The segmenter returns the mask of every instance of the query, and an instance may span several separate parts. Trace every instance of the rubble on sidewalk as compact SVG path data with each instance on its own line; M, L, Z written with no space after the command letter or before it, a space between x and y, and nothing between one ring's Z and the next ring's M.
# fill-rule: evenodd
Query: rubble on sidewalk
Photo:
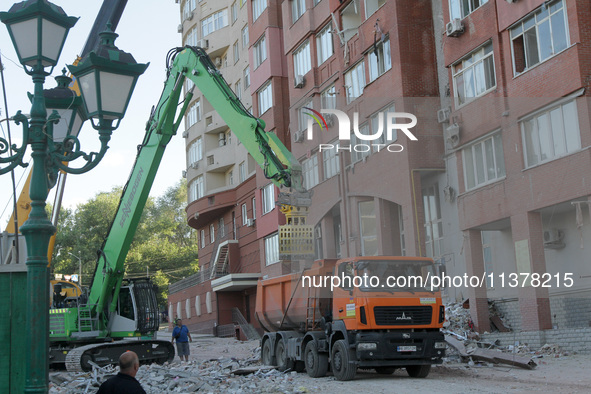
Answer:
M534 369L537 365L533 360L534 354L525 346L514 346L502 347L495 343L482 342L478 333L473 330L474 327L470 316L468 300L463 303L452 303L446 306L446 312L447 322L443 331L447 342L451 351L448 350L447 359L459 358L459 361L465 362L473 366L476 362L495 363L499 363L512 365L527 369ZM489 310L491 321L500 331L505 332L509 330L496 309L494 303L490 303ZM553 347L546 347L547 351L553 351Z
M260 365L258 356L260 348L253 351L253 357L246 359L241 359L225 356L204 361L191 361L183 363L177 361L160 365L154 364L141 366L136 377L148 394L153 394L166 392L187 393L199 392L208 393L249 393L253 392L262 393L296 393L307 392L308 388L297 385L291 372L281 372L271 367ZM101 383L111 376L116 374L118 369L111 366L105 367L93 367L93 372L83 373L56 372L50 374L50 393L96 393Z

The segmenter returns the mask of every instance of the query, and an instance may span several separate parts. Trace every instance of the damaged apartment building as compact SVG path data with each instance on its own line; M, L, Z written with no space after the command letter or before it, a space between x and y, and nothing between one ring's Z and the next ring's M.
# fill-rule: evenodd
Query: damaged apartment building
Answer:
M588 89L591 72L591 14L587 0L346 0L238 0L234 1L180 0L182 44L203 46L247 109L267 124L266 130L277 134L303 166L304 185L314 192L307 223L314 225L316 258L382 255L432 256L440 274L486 277L481 287L444 287L444 294L451 302L469 299L472 319L478 332L491 331L488 302L493 301L512 329L525 331L589 327L591 316L590 206L591 136ZM170 285L169 316L180 317L194 332L213 333L241 322L260 328L254 317L257 279L300 271L300 265L279 259L278 226L286 222L275 203L278 191L205 99L196 91L186 117L187 179L189 187L187 221L198 232L200 273ZM372 135L384 131L378 140L339 140L339 122L335 115L325 115L326 124L317 125L310 113L330 109L344 111L361 134ZM413 113L419 121L412 129L416 142L399 129L386 134L387 113ZM514 279L528 275L526 286L514 286Z

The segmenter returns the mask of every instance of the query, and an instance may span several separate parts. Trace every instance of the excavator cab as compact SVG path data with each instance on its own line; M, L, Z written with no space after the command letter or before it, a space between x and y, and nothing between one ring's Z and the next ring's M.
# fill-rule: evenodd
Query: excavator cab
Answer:
M142 335L152 332L157 331L159 327L159 315L156 294L156 287L148 278L126 279L120 289L116 309L112 317L109 321L110 325L109 329L112 337L121 337L136 336L138 332Z

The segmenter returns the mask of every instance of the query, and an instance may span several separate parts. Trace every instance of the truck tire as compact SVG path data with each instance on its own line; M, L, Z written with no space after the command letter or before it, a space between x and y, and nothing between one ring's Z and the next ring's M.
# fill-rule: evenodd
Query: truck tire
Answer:
M328 354L324 353L319 354L317 349L317 345L314 341L310 341L305 348L304 355L305 365L307 373L310 377L315 378L324 377L328 370Z
M383 367L375 367L376 374L377 373L383 375L390 375L394 373L396 369L395 367L385 366L381 366Z
M332 371L337 380L344 381L352 380L356 374L356 365L349 362L355 359L355 354L348 346L345 340L337 340L333 346L331 362Z
M277 365L277 369L282 372L288 370L293 370L294 366L294 360L288 359L287 354L287 349L285 343L283 339L279 339L278 344L277 342L275 356Z
M431 365L416 365L412 366L407 366L406 369L409 376L415 378L423 378L427 377L430 371L431 367Z
M264 343L262 348L261 355L261 361L263 365L269 365L274 366L273 359L273 355L271 351L271 346L270 339L267 339Z

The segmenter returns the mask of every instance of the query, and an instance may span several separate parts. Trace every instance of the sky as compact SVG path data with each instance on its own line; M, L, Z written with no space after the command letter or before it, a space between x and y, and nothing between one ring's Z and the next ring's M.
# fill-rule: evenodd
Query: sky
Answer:
M69 208L74 208L92 198L99 192L109 191L114 187L124 185L129 175L137 152L136 146L141 143L152 106L156 105L160 97L166 76L165 67L166 55L170 49L181 45L181 35L176 31L180 20L179 5L171 0L129 0L116 30L119 36L115 43L118 48L132 54L138 63L151 63L145 73L139 78L126 113L118 129L114 130L106 155L96 168L84 174L67 176L63 205ZM45 90L56 86L54 77L60 74L66 64L72 64L83 48L102 2L98 0L50 0L55 4L63 8L67 15L80 18L69 33L58 63L51 76L46 79ZM32 79L22 70L5 25L0 24L0 45L8 105L8 115L12 116L19 110L28 114L31 106L26 94L33 91ZM150 195L156 198L179 182L186 165L185 140L181 137L183 124L176 135L170 142L165 152ZM12 210L12 183L10 173L0 176L0 232L4 231ZM98 135L87 120L80 133L81 149L86 152L99 150ZM22 127L11 123L10 127L13 143L20 143L22 136ZM17 187L17 195L21 190L28 170L18 167L15 171L16 181L21 183ZM0 137L7 138L7 122L0 122ZM0 119L6 118L6 109L3 100L0 96ZM0 11L8 11L12 3L7 1L0 4ZM53 190L47 201L53 203L54 195ZM75 162L70 166L79 167L83 164Z

